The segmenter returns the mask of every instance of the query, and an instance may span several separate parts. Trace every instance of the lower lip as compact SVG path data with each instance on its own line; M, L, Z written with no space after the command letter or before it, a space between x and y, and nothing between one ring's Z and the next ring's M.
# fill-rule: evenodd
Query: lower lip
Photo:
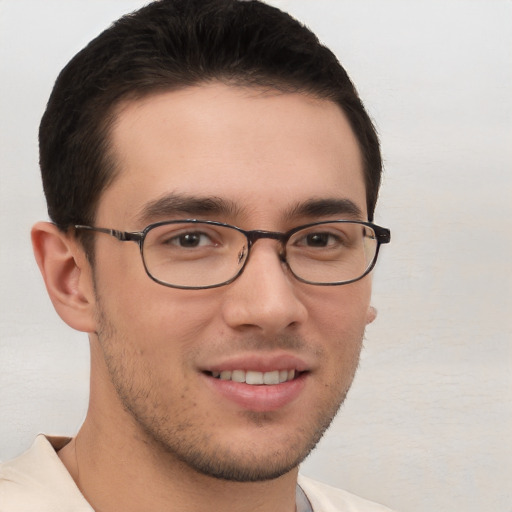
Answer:
M209 386L217 393L231 402L244 409L256 412L268 412L275 411L284 407L294 401L298 397L305 386L307 377L306 371L294 379L290 381L274 385L251 385L243 383L239 383L227 380L223 380L204 374Z

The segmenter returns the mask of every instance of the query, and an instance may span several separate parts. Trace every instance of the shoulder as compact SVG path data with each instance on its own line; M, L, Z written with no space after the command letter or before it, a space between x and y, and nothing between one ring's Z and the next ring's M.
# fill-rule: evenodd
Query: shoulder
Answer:
M389 508L367 500L343 490L325 484L300 475L298 479L299 484L307 496L312 505L314 512L392 512Z
M92 512L92 508L87 503L59 458L54 447L46 437L41 435L37 437L31 448L20 456L10 461L0 464L0 512L66 512L70 510L78 512ZM62 446L65 441L64 437L52 439L54 444Z

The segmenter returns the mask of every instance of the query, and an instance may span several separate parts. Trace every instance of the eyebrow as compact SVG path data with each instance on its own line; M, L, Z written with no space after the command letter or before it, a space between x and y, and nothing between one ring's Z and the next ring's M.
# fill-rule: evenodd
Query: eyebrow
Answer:
M135 218L137 222L143 224L162 218L167 219L179 215L185 215L195 218L203 216L235 217L242 214L244 209L232 201L216 197L207 197L177 194L168 194L147 203L140 209ZM304 202L299 202L285 213L284 218L290 221L297 217L312 219L334 215L359 219L363 217L361 209L351 200L347 198L327 198L325 199L311 199Z
M228 216L235 215L239 210L235 203L218 197L205 197L177 194L168 194L147 203L142 207L136 216L136 220L142 223L165 217L170 218L176 215L189 215L193 217L204 215L211 215Z
M290 219L291 218L298 217L315 218L335 215L340 216L347 216L352 218L363 219L363 211L353 201L347 198L327 198L325 199L312 199L303 203L299 203L287 212L286 217Z

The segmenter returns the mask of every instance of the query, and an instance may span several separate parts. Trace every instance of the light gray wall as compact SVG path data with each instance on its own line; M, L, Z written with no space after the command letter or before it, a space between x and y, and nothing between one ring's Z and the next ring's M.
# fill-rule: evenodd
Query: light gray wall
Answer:
M274 4L288 10L307 23L335 51L355 81L380 131L386 168L377 221L393 229L393 243L384 249L375 276L374 304L379 309L379 318L368 330L361 367L349 399L328 435L303 467L303 472L406 512L512 512L512 320L512 93L512 2L505 0L274 0ZM88 347L84 335L73 332L59 320L47 298L28 243L31 223L46 216L37 166L37 126L56 74L72 55L118 15L145 3L137 0L0 0L0 449L0 459L7 459L25 449L38 432L70 434L76 431L85 415L88 383Z

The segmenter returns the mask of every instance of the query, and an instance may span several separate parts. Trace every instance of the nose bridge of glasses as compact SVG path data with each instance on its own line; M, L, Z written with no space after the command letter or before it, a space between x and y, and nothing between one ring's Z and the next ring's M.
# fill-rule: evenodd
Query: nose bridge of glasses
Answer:
M287 234L279 232L268 231L264 230L253 230L251 231L245 231L244 233L248 241L248 249L250 250L255 242L261 239L268 239L277 240L280 244L280 250L278 254L279 260L286 263L286 243L289 237Z
M279 257L282 261L285 261L285 257L286 249L285 250L286 243L289 237L287 234L279 232L268 231L264 230L255 230L251 231L246 231L245 234L247 238L249 247L249 250L255 242L261 239L269 239L276 240L280 242L280 246Z
M272 239L280 241L284 245L287 239L287 235L283 233L270 231L260 230L249 231L245 232L246 236L248 240L249 246L252 246L257 240L264 239Z

